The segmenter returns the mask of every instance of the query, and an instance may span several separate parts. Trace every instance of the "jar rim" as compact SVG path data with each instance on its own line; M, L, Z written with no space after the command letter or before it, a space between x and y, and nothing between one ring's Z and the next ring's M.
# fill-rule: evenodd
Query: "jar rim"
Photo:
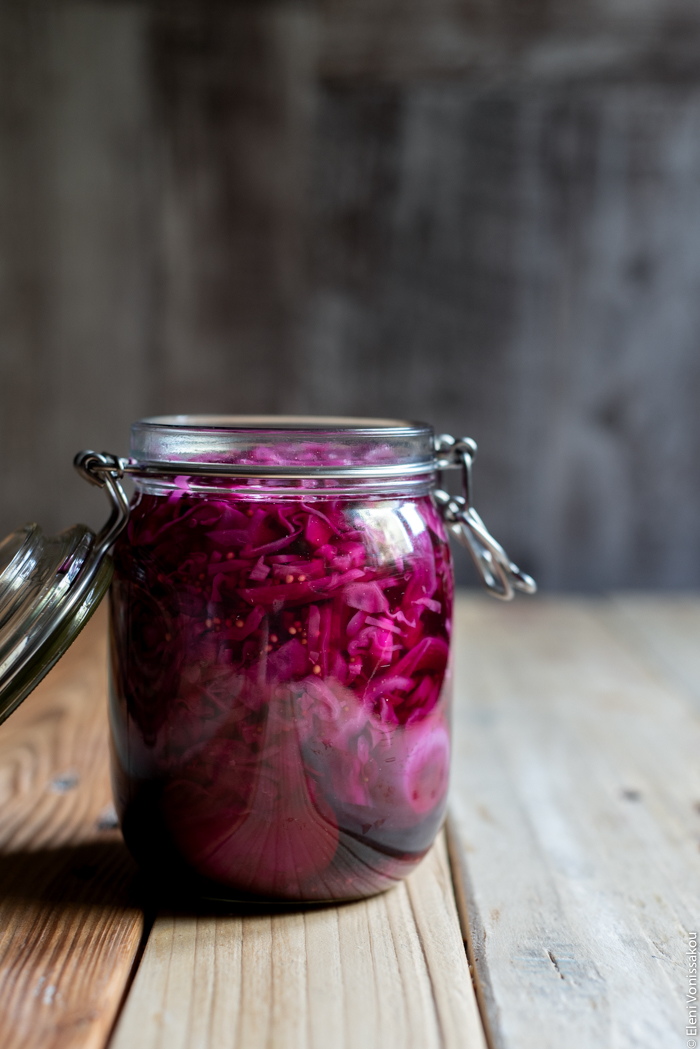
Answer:
M245 477L286 477L293 479L332 477L378 477L393 478L432 473L437 467L434 429L430 424L406 420L363 417L266 415L174 415L149 417L134 423L131 429L131 472L222 475Z
M174 430L180 432L184 430L226 432L268 431L272 432L281 431L287 432L380 433L386 436L435 432L431 425L421 421L374 417L316 416L294 415L255 415L181 414L146 417L133 424L132 429L144 427L156 430Z

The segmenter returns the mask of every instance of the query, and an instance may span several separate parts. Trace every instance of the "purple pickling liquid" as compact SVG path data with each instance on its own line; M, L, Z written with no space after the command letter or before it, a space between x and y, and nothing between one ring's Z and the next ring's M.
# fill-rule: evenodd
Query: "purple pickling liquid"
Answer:
M387 887L408 873L431 845L444 817L450 751L447 677L453 590L451 560L443 525L428 496L365 498L324 492L246 495L239 481L230 493L195 494L184 477L170 494L136 494L127 531L117 543L112 591L112 727L115 794L127 843L144 865L186 869L233 890L286 900L356 899Z

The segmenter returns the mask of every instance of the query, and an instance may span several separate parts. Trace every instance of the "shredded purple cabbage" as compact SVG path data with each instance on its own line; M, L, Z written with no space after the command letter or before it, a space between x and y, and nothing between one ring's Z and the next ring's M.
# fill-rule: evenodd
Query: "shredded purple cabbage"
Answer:
M138 857L151 853L176 856L198 874L241 891L290 899L344 899L370 894L403 877L427 850L443 818L450 752L446 687L452 602L452 569L445 532L429 497L382 499L271 497L192 493L185 478L171 495L137 494L128 527L115 552L116 570L112 591L113 737L116 794L128 843Z

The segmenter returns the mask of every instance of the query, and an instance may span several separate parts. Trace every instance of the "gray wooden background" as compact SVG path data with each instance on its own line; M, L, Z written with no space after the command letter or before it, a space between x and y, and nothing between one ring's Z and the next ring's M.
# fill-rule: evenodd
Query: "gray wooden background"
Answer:
M126 452L129 422L147 413L204 410L390 414L421 418L478 440L477 506L512 555L549 588L677 587L700 586L700 8L690 0L328 0L315 3L1 0L0 13L0 532L34 518L50 529L103 517L102 498L72 474L71 455L83 446Z

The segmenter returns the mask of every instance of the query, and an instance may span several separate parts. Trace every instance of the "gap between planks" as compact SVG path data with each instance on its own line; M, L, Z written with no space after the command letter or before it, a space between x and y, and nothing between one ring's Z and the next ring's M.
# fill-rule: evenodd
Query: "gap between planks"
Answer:
M486 1049L456 910L443 834L421 865L404 883L386 893L361 902L291 914L253 917L204 915L184 917L165 912L158 916L109 1049L252 1049Z
M685 1049L688 935L700 927L700 716L695 678L700 601L543 598L502 607L481 598L460 598L455 615L456 696L450 837L463 903L469 911L478 990L497 1049Z
M700 922L697 888L700 721L693 707L697 606L552 599L504 608L472 599L460 601L456 618L455 776L452 798L454 860L471 920L477 986L497 1047L641 1047L683 1045L683 937ZM112 1049L304 1047L484 1046L456 921L443 842L405 884L387 895L347 907L269 918L158 917L112 1040ZM133 869L116 832L98 831L99 811L108 804L103 621L96 621L0 733L0 893L0 1044L9 1049L101 1049L115 1018L139 945L144 918L130 896Z
M117 831L105 824L111 801L108 773L105 655L106 617L100 610L66 656L4 726L0 735L0 1040L3 1049L91 1049L162 1045L165 1049L258 1049L316 1049L394 1049L484 1049L485 1044L458 923L443 836L406 884L370 900L338 907L268 917L159 916L139 956L145 919L134 892L135 869Z
M142 937L143 915L133 893L136 870L112 821L108 763L106 704L106 614L100 609L64 658L0 729L0 1045L5 1049L103 1049L117 1015Z

